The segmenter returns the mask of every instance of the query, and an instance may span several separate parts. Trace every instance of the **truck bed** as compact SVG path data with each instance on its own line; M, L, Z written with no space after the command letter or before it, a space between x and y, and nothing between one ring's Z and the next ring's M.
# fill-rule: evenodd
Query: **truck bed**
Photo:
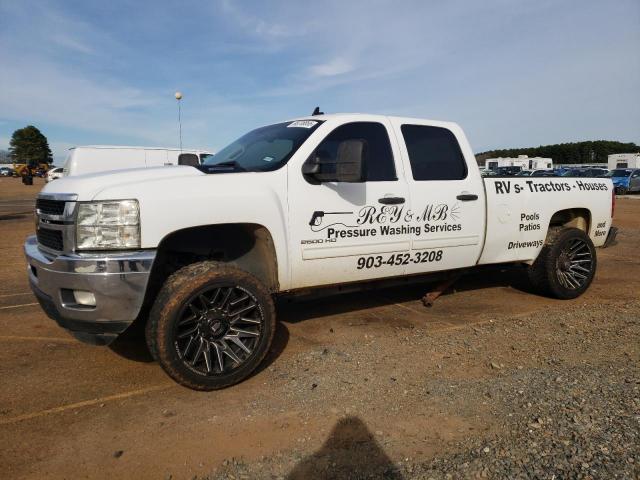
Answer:
M543 247L548 228L555 214L559 218L558 212L582 210L588 219L587 231L596 248L604 244L611 223L612 197L613 186L610 179L603 178L539 177L490 177L482 179L486 197L486 219L484 248L478 264L487 264L519 261L532 262Z

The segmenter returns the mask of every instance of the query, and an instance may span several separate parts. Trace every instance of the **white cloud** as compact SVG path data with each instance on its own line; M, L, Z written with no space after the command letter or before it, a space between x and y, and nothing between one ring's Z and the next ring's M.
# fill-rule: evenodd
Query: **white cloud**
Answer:
M16 57L0 54L0 62L4 65L3 87L0 91L0 104L4 118L39 120L51 122L76 128L105 129L114 133L131 133L131 127L135 127L136 132L145 132L144 123L141 123L144 108L152 106L158 101L157 92L146 92L121 84L93 80L69 69L41 59L30 57Z
M343 58L335 58L326 63L311 66L308 70L308 74L324 77L341 75L354 70L354 66L350 62Z
M270 40L280 40L292 37L302 36L310 34L313 30L314 21L307 19L299 19L295 22L291 22L289 18L283 18L282 21L275 21L267 20L238 7L237 3L230 0L221 0L219 4L223 12L233 21L239 25L246 33ZM288 4L284 6L288 8Z

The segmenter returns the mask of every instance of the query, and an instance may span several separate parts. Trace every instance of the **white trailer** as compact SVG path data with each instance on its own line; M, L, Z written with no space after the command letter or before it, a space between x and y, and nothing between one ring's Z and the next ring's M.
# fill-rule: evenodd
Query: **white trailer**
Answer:
M176 149L153 147L119 146L93 145L95 146L80 146L71 148L68 156L64 164L63 176L71 176L115 170L185 164L200 164L205 157L212 153L201 150Z
M539 157L530 157L529 160L529 170L553 170L553 162L551 158Z
M608 169L611 170L618 168L640 168L640 153L625 153L621 154L613 154L608 156Z
M506 157L490 158L485 161L485 169L490 170L495 170L500 167L520 167L524 170L549 170L553 169L553 162L551 158L537 157L529 157L526 155L520 155L517 157Z

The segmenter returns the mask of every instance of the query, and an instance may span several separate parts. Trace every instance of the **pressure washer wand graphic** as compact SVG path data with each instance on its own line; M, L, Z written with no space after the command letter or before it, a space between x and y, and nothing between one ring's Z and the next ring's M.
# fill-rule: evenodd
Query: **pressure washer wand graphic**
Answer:
M310 220L309 223L310 226L317 226L321 225L323 217L326 215L334 215L351 214L354 212L330 212L318 211L314 211Z

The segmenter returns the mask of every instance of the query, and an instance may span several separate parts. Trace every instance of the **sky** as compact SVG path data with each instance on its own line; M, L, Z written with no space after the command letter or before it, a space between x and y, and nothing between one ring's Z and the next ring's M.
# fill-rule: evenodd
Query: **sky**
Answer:
M596 0L374 1L208 1L0 0L0 149L7 148L13 130L33 123L48 137L56 162L62 163L68 148L75 145L106 144L177 147L178 138L176 90L181 92L183 147L217 150L257 126L310 114L318 104L325 113L348 112L375 113L454 121L464 128L475 152L496 148L522 147L573 141L606 139L640 143L640 0Z

